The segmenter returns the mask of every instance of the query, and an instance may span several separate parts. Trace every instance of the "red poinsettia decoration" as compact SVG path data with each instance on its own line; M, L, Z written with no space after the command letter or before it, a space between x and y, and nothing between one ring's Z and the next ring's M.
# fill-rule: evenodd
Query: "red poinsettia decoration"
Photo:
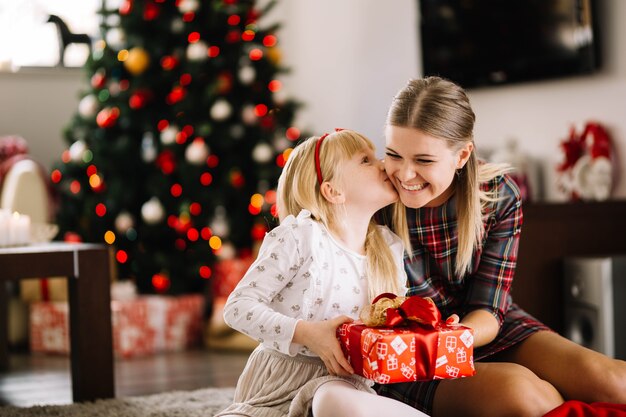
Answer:
M574 200L605 200L610 197L616 166L611 147L611 139L606 129L600 124L596 122L588 122L584 127L583 132L579 135L574 127L571 128L568 139L561 142L560 147L563 152L564 160L556 167L560 174L559 183L560 188Z

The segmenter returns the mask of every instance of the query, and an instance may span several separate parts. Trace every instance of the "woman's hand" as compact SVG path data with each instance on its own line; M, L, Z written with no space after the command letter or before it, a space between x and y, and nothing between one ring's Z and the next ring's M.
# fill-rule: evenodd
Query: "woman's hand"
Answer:
M302 320L297 323L292 342L307 346L313 352L321 358L331 375L348 376L355 372L344 355L336 335L336 329L342 324L353 320L347 316L339 316L331 320L309 322Z

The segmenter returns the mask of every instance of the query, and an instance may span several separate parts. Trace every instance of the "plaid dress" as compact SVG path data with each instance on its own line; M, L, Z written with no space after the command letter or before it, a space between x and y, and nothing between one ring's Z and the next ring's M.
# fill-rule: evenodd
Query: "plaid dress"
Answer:
M426 207L418 209L407 208L407 217L414 258L405 258L405 267L408 277L408 294L432 298L445 318L454 313L462 317L474 309L483 309L493 314L501 326L498 336L489 344L475 349L474 360L484 359L521 341L537 331L549 329L512 302L510 292L517 260L517 254L522 223L522 203L518 187L509 176L503 175L481 185L483 191L497 191L497 201L490 203L484 214L485 231L482 246L474 255L470 273L457 277L454 272L458 238L455 195L440 207ZM398 399L431 415L432 401L438 381L383 385L376 387L380 394Z

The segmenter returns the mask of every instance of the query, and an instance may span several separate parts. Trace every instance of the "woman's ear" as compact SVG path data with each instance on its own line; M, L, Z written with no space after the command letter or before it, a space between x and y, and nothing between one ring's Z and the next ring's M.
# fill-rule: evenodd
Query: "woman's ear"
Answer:
M336 188L328 181L324 181L320 187L320 191L323 197L332 204L343 204L345 201L345 195L341 191Z
M459 169L463 168L465 164L466 164L472 153L474 149L474 144L471 142L467 142L460 150L458 153L457 158L457 163L456 168Z

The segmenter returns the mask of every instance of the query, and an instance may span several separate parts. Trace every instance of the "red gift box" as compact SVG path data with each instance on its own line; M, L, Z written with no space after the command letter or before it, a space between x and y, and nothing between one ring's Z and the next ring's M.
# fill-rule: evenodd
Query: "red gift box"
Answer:
M337 333L345 354L356 373L381 384L467 377L475 374L473 359L473 330L461 325L449 325L441 321L438 310L428 318L421 313L403 311L398 309L388 309L387 318L393 317L397 310L402 319L396 320L394 326L372 327L359 322L342 324L338 329ZM415 302L417 297L408 297Z
M179 351L199 344L201 340L204 299L201 295L187 295L178 297L156 296L140 296L131 300L112 300L111 305L113 341L113 349L117 357L131 357L169 351ZM68 306L66 302L36 302L31 305L30 330L30 345L33 352L68 354L70 350Z

